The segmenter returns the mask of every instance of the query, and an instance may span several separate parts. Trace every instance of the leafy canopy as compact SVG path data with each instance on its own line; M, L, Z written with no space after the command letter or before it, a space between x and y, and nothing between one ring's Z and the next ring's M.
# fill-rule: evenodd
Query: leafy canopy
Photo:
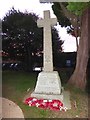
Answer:
M7 52L12 59L22 59L22 60L26 59L27 56L27 59L29 55L33 53L35 55L37 55L37 53L42 51L43 47L43 42L42 44L43 36L43 30L42 28L38 28L37 23L37 19L39 19L39 18L35 13L31 13L25 12L25 13L18 11L13 8L5 15L5 16L2 21L2 33L3 33L2 37L3 51ZM56 52L60 52L62 51L62 47L63 41L61 40L60 39L58 32L55 28L52 28L52 35L53 47L55 54Z
M75 14L79 16L82 15L83 11L89 6L90 6L90 2L69 2L67 8L69 10Z

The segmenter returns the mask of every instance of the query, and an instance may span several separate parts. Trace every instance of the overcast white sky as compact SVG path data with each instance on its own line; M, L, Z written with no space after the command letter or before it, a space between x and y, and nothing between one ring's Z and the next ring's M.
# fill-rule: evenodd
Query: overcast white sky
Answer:
M19 9L20 11L24 12L26 10L29 12L33 12L40 16L41 17L43 17L43 11L46 10L50 10L51 16L52 17L56 17L53 13L51 6L52 5L48 3L47 5L47 3L43 4L40 3L39 0L0 0L0 18L2 19L8 11L9 10L13 7L17 10ZM76 43L75 38L70 35L69 36L66 32L66 29L65 28L61 28L58 24L57 28L59 32L60 38L65 41L64 42L63 48L65 52L71 52L76 51Z

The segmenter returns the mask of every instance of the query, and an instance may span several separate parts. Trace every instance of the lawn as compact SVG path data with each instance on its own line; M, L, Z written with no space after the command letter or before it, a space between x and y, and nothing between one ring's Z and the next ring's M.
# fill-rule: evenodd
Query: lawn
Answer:
M24 114L25 118L78 118L76 117L83 118L87 118L88 116L88 100L87 93L73 87L66 84L68 79L70 76L72 72L71 71L62 69L60 72L60 74L62 82L63 85L66 90L70 91L70 97L71 101L72 109L65 112L63 111L58 111L43 110L39 108L34 107L30 107L24 104L23 102L25 95L27 95L29 90L29 92L31 92L33 91L36 83L37 78L36 80L38 74L36 73L16 72L18 71L3 71L2 74L2 96L11 100L17 104L19 105L22 110Z

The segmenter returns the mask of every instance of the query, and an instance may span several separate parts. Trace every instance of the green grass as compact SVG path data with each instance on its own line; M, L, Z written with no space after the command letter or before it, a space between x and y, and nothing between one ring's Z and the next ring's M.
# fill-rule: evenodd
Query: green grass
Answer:
M3 76L2 79L2 92L3 90L2 96L11 100L18 104L21 108L24 113L24 116L27 118L31 118L29 117L33 118L35 117L39 118L37 117L43 118L43 116L47 116L48 112L49 111L45 111L41 109L35 108L37 107L32 107L32 108L24 104L23 101L24 98L27 93L27 90L30 89L32 91L34 89L36 82L37 74L35 73L29 74L31 73L22 72L24 73L20 72L8 71L4 71L2 75Z
M77 89L73 87L66 84L69 77L72 72L72 70L68 71L69 70L61 70L60 73L61 78L63 85L64 86L66 90L70 91L70 96L72 107L72 109L67 111L68 112L58 112L47 110L40 109L35 107L30 107L24 104L23 102L24 96L28 94L27 90L30 89L30 93L34 88L36 83L37 77L38 74L36 73L17 72L13 71L3 71L2 76L2 85L3 97L7 98L13 101L17 104L19 105L22 110L24 114L25 118L76 118L77 116L81 118L83 118L87 117L88 113L87 115L88 106L87 102L88 102L87 98L87 94L79 89ZM76 102L76 107L75 105Z

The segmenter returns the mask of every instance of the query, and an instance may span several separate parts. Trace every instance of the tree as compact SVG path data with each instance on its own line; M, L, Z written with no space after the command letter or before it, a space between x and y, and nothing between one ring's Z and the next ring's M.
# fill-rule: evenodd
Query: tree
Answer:
M74 85L75 86L84 90L86 86L86 72L87 66L89 55L89 41L88 26L89 28L88 23L89 23L88 19L90 16L90 3L88 6L88 3L75 3L71 2L73 3L54 3L53 8L54 12L55 12L57 17L59 17L59 21L60 19L60 15L63 14L63 20L64 18L63 22L66 18L66 21L61 23L63 26L69 26L67 25L73 26L76 32L76 36L77 34L77 30L78 32L80 27L81 30L79 47L77 53L76 67L74 72L69 81L69 83ZM57 5L61 8L61 12L59 9L57 12L57 8L54 6L55 4L59 4ZM62 15L61 18L62 20ZM68 6L68 10L67 8ZM80 33L79 31L78 33ZM65 22L65 25L64 24Z
M75 38L76 36L76 46L78 50L78 37L80 34L80 18L81 17L77 16L68 10L66 9L68 5L68 4L66 1L65 3L61 4L63 3L54 3L54 5L52 5L52 8L54 12L58 19L59 23L61 26L62 27L67 27L67 33L71 33Z
M41 39L42 33L43 32L39 32L40 31L42 30L37 28L36 20L37 22L38 17L38 15L37 17L34 13L30 14L32 13L23 13L19 11L16 11L13 7L6 15L3 20L2 23L3 39L3 49L7 51L12 59L15 59L19 57L22 58L22 61L23 59L25 64L26 62L27 67L26 67L28 71L31 71L32 69L31 58L32 60L32 52L34 52L37 48L37 46L41 46L39 44L41 42L39 42L42 38ZM38 32L38 37L35 35L37 35L36 33L38 29ZM5 41L7 46L8 45L7 49L5 45ZM34 44L37 42L38 44ZM35 37L37 37L37 38L36 40ZM32 48L33 46L33 50ZM20 56L21 53L21 57Z
M27 65L26 67L28 71L32 70L32 66L33 62L32 57L38 55L36 54L41 52L43 47L42 43L43 37L43 33L42 28L38 28L37 25L37 19L39 19L39 18L36 14L32 13L25 12L25 13L20 12L19 9L17 12L13 7L6 15L2 21L2 25L3 39L2 41L3 45L3 50L9 53L9 57L12 59L15 59L23 61ZM57 30L54 28L52 28L53 43L56 43L52 45L54 46L54 52L57 52L55 47L57 47L58 43L57 45L58 41L60 44L58 48L58 51L62 51L62 46L63 42L60 39Z
M80 42L78 50L77 55L76 67L74 72L69 81L69 83L73 84L77 86L82 89L85 89L87 81L86 78L86 73L87 67L89 56L89 45L88 47L89 43L89 35L88 26L89 28L88 23L89 23L88 18L90 14L89 15L90 10L90 6L87 5L87 2L86 4L82 3L81 8L81 10L79 10L78 9L78 4L76 9L78 10L78 11L77 12L79 14L78 12L79 11L83 13L80 13L82 14L81 17L81 31ZM71 6L73 6L77 5L75 4L73 5ZM75 11L74 8L73 10Z

